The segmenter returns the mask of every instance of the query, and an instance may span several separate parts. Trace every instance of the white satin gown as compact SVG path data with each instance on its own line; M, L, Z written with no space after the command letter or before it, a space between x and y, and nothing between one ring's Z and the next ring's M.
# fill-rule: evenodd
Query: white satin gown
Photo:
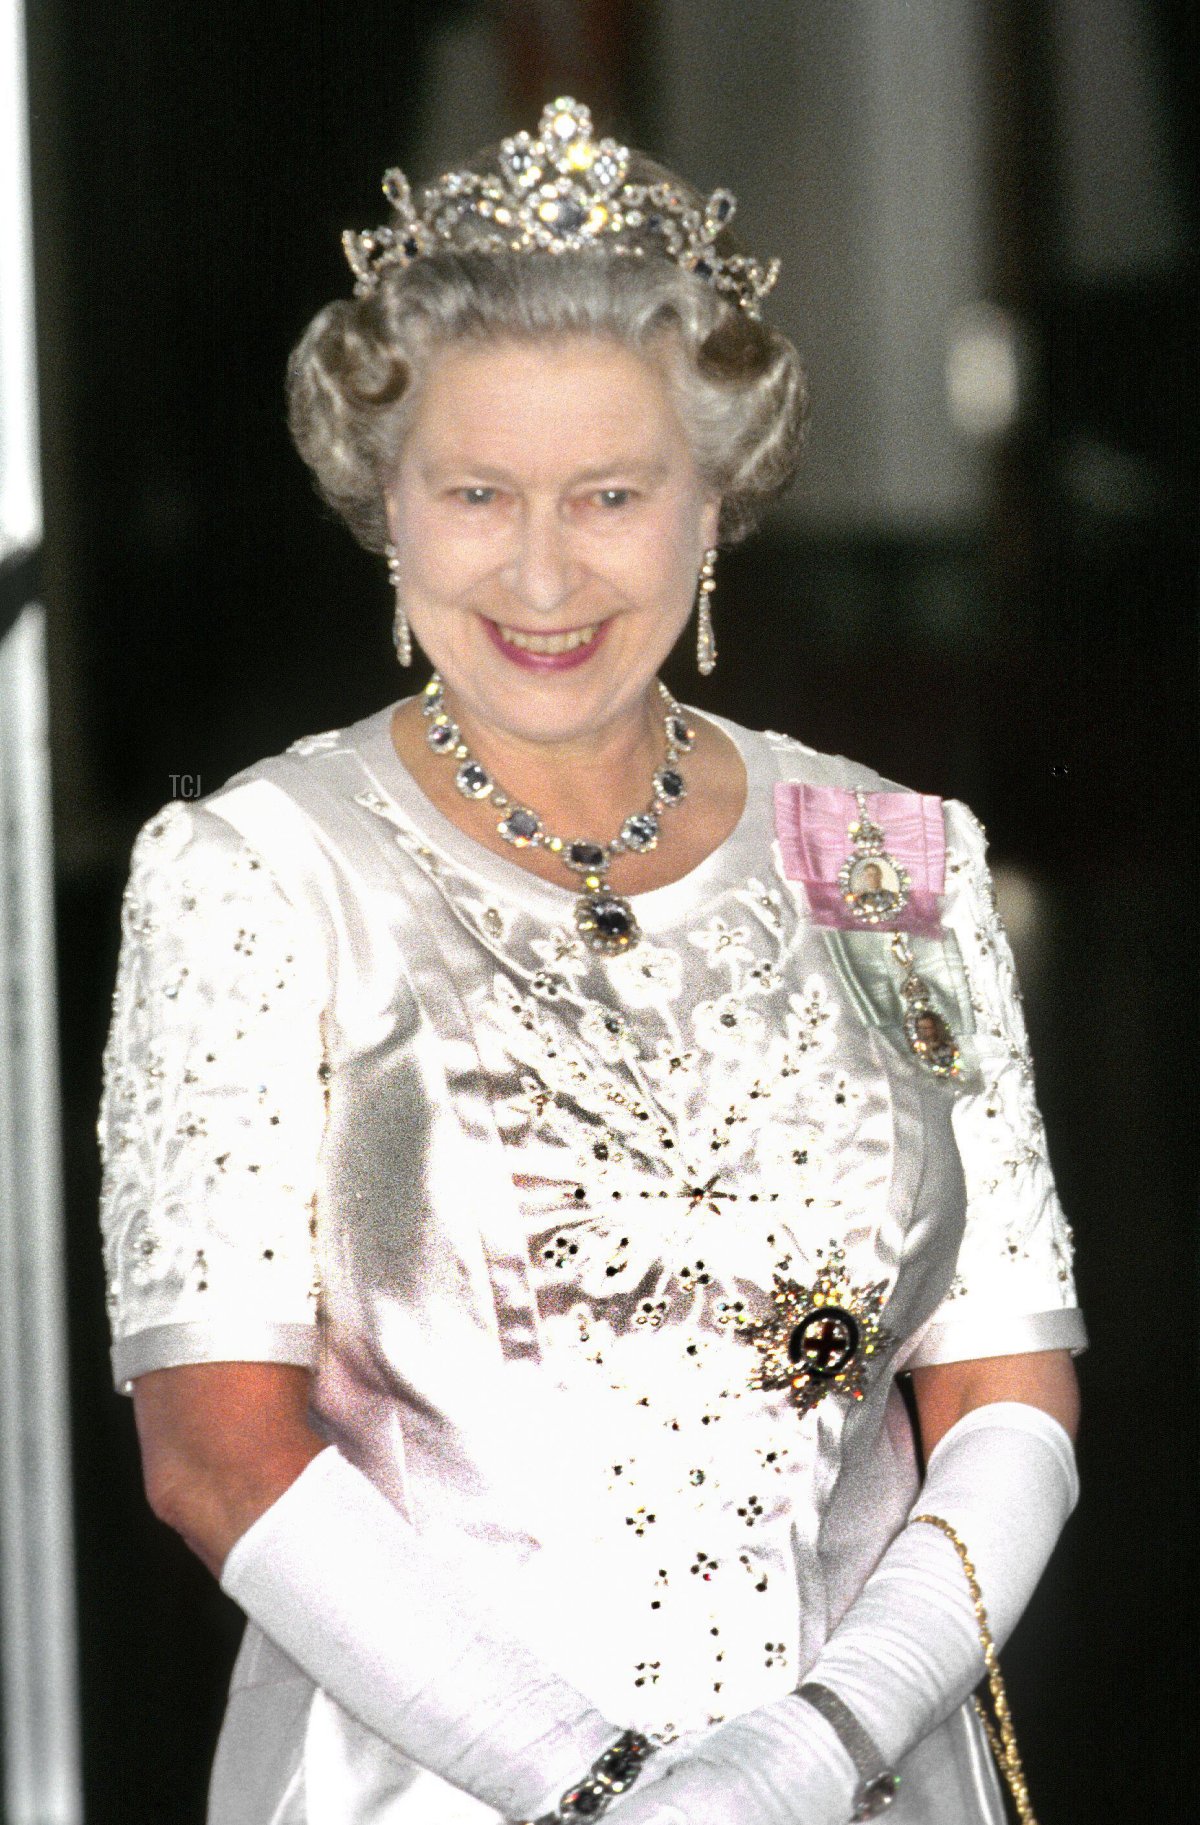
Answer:
M912 1053L889 935L815 924L804 882L786 869L775 823L778 781L877 792L885 784L863 766L723 722L748 769L747 809L727 841L683 880L635 898L642 942L613 960L586 951L571 920L575 896L485 851L435 811L394 755L387 710L255 766L197 805L171 804L144 828L134 852L101 1118L104 1229L117 1386L151 1369L217 1359L311 1365L319 1423L501 1619L613 1717L678 1743L796 1687L910 1511L919 1487L913 1439L895 1375L916 1365L1083 1344L1066 1227L1053 1187L1009 949L995 911L980 825L961 803L944 804L945 871L937 934L912 941L916 963L963 1055L958 1083L938 1079ZM251 1625L237 1663L213 1779L209 1825L452 1825L495 1815L391 1750L346 1714ZM848 1310L878 1289L879 1347L804 1412L787 1389L756 1386L776 1278L810 1289L824 1268L840 1276ZM895 1825L999 1825L1003 1815L979 1727L964 1706L908 1757Z

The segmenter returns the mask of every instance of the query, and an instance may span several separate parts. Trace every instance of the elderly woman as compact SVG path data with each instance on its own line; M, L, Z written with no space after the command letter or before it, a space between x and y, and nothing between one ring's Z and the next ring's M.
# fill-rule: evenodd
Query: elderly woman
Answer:
M796 351L758 315L774 275L731 242L727 192L708 199L593 131L586 109L562 99L539 124L414 198L393 171L389 227L347 239L357 295L319 313L290 364L290 424L322 491L367 546L388 553L400 662L416 640L437 669L421 694L254 766L199 804L168 806L136 846L105 1085L105 1209L117 1385L132 1389L150 1500L248 1614L211 1786L211 1825L450 1825L459 1820L619 1817L629 1825L837 1825L882 1814L928 1825L1001 1820L1000 1787L969 1694L1026 1603L1075 1499L1073 1351L1083 1344L1009 951L994 909L980 826L963 806L891 787L866 767L684 709L657 680L698 599L700 670L712 670L714 558L795 469L806 399ZM911 1377L919 1440L897 1382Z

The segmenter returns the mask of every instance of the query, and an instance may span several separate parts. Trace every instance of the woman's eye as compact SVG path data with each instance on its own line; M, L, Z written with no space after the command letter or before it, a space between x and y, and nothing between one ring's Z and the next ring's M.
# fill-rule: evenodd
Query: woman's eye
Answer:
M602 507L615 509L627 505L632 497L632 491L627 488L609 488L598 491L597 498Z
M495 500L497 491L493 487L478 485L462 488L457 491L459 498L470 506L484 506L490 504Z

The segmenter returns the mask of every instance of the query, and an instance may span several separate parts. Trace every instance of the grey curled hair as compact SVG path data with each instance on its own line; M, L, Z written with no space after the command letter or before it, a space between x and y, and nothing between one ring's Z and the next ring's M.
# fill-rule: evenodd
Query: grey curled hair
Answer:
M338 299L317 313L289 359L287 389L288 423L321 496L368 550L384 552L388 539L384 498L422 382L438 352L456 345L511 341L539 343L580 335L606 338L661 364L699 473L722 501L720 539L726 545L745 535L764 507L788 485L799 466L808 411L808 385L798 353L786 335L740 310L700 278L663 257L621 258L601 248L572 250L554 256L445 248L383 274L369 295ZM671 175L635 154L635 168L651 179Z

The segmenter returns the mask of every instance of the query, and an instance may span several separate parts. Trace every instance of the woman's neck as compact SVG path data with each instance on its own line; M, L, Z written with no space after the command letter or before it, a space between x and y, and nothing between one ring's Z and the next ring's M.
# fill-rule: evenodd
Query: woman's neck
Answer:
M510 800L534 811L546 831L569 840L611 841L626 817L650 804L652 775L665 756L665 733L655 704L642 729L632 722L606 732L611 739L590 739L585 751L568 744L548 748L481 739L477 756ZM661 838L651 853L615 856L608 879L616 891L635 895L676 881L705 859L732 831L746 802L747 778L739 752L726 735L706 719L697 718L695 747L680 764L688 787L685 799L662 818ZM514 866L563 888L574 880L559 857L540 845L518 849L498 835L498 816L491 802L471 802L455 787L456 764L429 748L420 702L413 698L397 707L392 720L392 742L400 761L431 803L466 836ZM466 728L467 746L476 752Z

